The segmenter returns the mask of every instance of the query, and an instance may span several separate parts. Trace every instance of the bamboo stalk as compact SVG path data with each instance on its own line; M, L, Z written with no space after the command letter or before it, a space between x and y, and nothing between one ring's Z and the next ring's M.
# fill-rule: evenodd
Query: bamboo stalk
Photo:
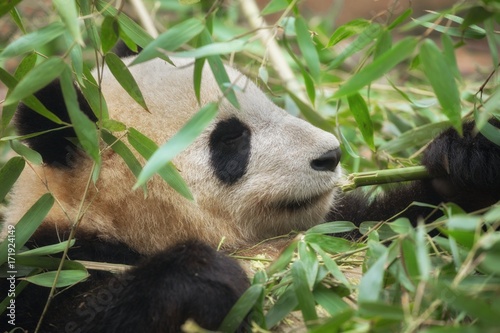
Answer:
M362 186L375 185L383 184L418 180L429 179L430 176L427 170L424 166L417 166L413 167L410 167L394 169L373 171L357 173L354 173L348 176L346 184L342 185L341 188L343 192L350 191Z

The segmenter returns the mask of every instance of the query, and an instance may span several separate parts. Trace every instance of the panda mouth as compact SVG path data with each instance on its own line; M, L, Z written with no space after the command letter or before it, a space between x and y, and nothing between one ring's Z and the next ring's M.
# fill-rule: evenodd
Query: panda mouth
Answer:
M313 206L319 202L325 195L326 194L321 194L317 195L302 199L294 199L283 201L278 202L277 207L281 210L285 210L294 212L300 210L305 210Z

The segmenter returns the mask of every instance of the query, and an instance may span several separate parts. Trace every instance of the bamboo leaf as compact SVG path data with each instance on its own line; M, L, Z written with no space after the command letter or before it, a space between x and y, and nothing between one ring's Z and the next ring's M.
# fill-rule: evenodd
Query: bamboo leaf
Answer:
M43 161L41 156L39 153L25 145L16 140L12 140L11 142L10 140L11 147L16 153L22 156L27 160L33 164L37 165L41 165ZM0 195L0 202L1 200L2 199Z
M64 251L68 245L69 242L69 247L72 247L74 245L75 241L73 238L71 241L63 241L59 243L40 247L25 251L18 254L18 256L42 256L59 253Z
M36 97L32 96L28 96L23 101L26 105L41 115L57 124L63 124L63 122L55 115L44 106ZM15 88L18 83L18 81L6 71L2 68L0 68L0 79L10 90L8 94L9 95L11 90ZM4 106L2 114L2 125L6 126L10 121L14 113L8 115L4 114L9 106ZM13 110L15 113L15 104L12 104Z
M329 234L349 232L357 228L356 227L353 222L343 221L336 221L334 222L329 222L320 224L311 228L307 230L306 234L312 234L316 233L323 234Z
M285 9L289 6L289 2L286 0L271 0L263 9L261 12L261 15L267 15L281 11Z
M356 19L338 27L334 32L330 38L328 43L327 43L326 47L331 47L335 45L341 41L354 35L362 33L367 27L371 25L370 21L363 19Z
M301 261L296 261L292 266L291 270L293 281L293 288L298 301L298 305L302 313L305 322L311 321L318 319L315 307L315 302L314 297L310 288L308 284L307 274L304 265Z
M114 46L118 40L119 36L119 24L116 18L112 16L105 16L101 26L101 41L103 53L108 53Z
M189 200L194 200L192 195L187 185L182 178L180 174L171 162L163 166L163 168L158 171L158 174L175 190L180 194ZM129 128L129 132L127 137L129 142L144 158L149 159L158 148L158 146L151 140L133 128Z
M0 170L0 204L4 199L5 197L12 187L20 175L25 166L25 162L23 158L19 157L14 157L9 160L5 164Z
M160 35L152 42L148 44L132 62L131 66L150 60L157 57L162 56L162 53L157 50L174 51L198 35L205 29L202 21L196 18L190 18L172 27Z
M383 279L385 271L386 266L386 262L388 258L388 251L386 248L384 251L371 267L367 270L361 279L358 289L358 301L361 305L364 302L376 302L380 297L383 285Z
M0 59L9 58L23 54L37 49L45 45L61 35L66 31L65 26L59 22L55 22L45 27L23 36L8 45L0 54Z
M73 285L86 279L89 275L86 270L61 270L56 283L57 288L65 287ZM34 284L45 287L52 287L54 281L57 276L57 271L52 271L50 272L42 273L37 275L25 277L23 280L26 280Z
M129 168L136 178L142 169L141 165L130 149L122 141L118 139L110 133L106 131L102 131L101 135L103 139L113 150L115 152L122 158Z
M101 159L99 148L99 135L95 123L92 121L80 110L76 92L73 83L71 72L68 67L61 75L61 88L63 95L65 104L72 124L80 144L84 150L98 165Z
M384 75L397 65L409 57L413 52L417 44L417 40L415 38L407 37L394 45L392 49L381 55L371 63L352 76L349 80L342 85L337 92L335 92L332 98L337 99L341 97L352 95L365 86Z
M183 127L153 154L144 167L138 178L135 188L144 184L165 165L173 159L177 155L189 146L202 132L212 121L218 113L218 105L215 103L209 103L200 109Z
M430 83L439 101L444 113L450 121L454 128L460 133L462 132L461 115L461 109L460 96L457 85L452 72L444 56L434 42L430 40L426 40L422 45L420 49L420 56L424 72Z
M319 79L321 73L320 68L320 63L319 56L315 47L313 43L312 38L306 23L302 17L296 17L295 22L295 28L297 36L297 42L301 52L306 62L312 77L317 82Z
M263 285L258 284L257 285L253 285L244 292L243 294L233 306L229 313L225 317L218 330L224 332L235 332L252 308L264 291Z
M105 61L107 65L111 72L118 82L133 99L142 107L146 110L148 110L146 103L138 85L127 67L123 62L117 55L112 53L108 53L105 57Z
M243 51L247 42L246 41L237 39L238 40L234 40L226 42L221 42L204 45L192 50L173 53L172 56L176 57L185 58L199 58L216 55L220 55Z
M12 0L10 1L0 2L0 17L4 15L14 8L17 4L18 4L23 0Z
M16 253L19 253L21 248L28 240L38 227L41 224L52 207L54 203L54 199L50 193L47 193L42 196L38 200L24 215L15 226L6 226L9 236L14 235L13 240L15 244ZM9 237L0 244L0 264L7 262L8 250L8 244L10 244Z
M59 76L67 66L61 57L53 57L46 60L35 67L21 79L6 99L3 105L10 105L35 93L47 85Z
M375 151L374 139L373 126L369 112L368 107L362 96L358 93L354 93L354 94L347 97L348 102L350 110L353 115L365 141L371 149L373 151Z
M79 27L79 22L77 9L75 1L59 0L53 0L52 2L57 11L58 11L59 15L73 38L78 44L83 45L83 41L81 33Z

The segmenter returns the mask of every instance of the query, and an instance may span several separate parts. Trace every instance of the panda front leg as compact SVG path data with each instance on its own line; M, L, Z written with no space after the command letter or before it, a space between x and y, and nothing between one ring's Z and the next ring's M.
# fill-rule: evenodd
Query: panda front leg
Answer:
M454 202L468 212L473 211L490 206L500 200L500 147L479 133L473 122L468 122L463 125L463 135L461 136L452 128L445 131L432 141L424 152L422 163L429 172L431 179L398 186L391 190L370 200L360 191L354 191L343 196L327 216L327 221L344 220L349 220L358 224L364 221L379 221L386 220L407 208L414 201L437 205L444 202ZM415 224L420 217L425 217L434 212L432 208L412 206L402 214ZM500 120L490 120L495 127L500 128Z
M248 278L237 262L198 241L190 241L173 247L150 257L122 275L112 277L100 282L98 286L81 295L82 300L77 310L65 325L66 331L70 328L73 332L104 333L123 332L180 332L183 324L190 318L205 329L216 331L232 306L249 286ZM96 302L106 294L112 295L105 302ZM120 292L110 292L110 287ZM241 331L245 330L242 323Z

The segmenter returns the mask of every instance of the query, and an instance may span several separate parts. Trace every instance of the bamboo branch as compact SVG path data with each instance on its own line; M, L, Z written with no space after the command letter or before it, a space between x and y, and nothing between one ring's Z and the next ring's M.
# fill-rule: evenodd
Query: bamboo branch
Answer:
M342 185L341 188L343 192L350 191L362 186L375 185L390 183L409 181L428 179L430 178L427 169L423 166L417 166L413 167L410 167L394 169L373 171L368 172L354 173L348 176L346 184Z

